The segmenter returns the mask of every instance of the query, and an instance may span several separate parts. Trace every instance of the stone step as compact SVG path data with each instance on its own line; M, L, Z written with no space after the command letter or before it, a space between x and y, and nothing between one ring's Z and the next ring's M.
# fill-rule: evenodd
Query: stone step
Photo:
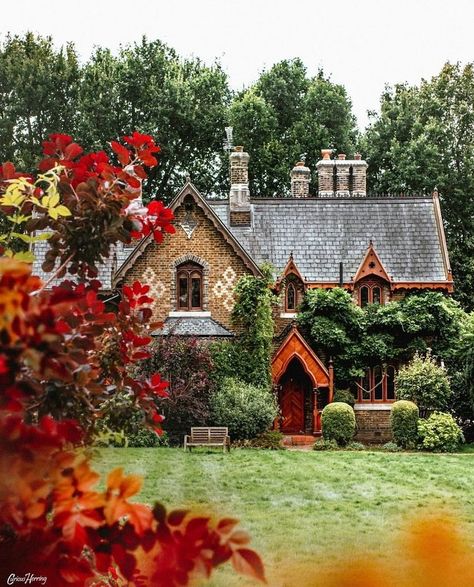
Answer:
M309 445L313 445L316 439L316 437L312 435L285 435L282 443L286 446L296 446Z

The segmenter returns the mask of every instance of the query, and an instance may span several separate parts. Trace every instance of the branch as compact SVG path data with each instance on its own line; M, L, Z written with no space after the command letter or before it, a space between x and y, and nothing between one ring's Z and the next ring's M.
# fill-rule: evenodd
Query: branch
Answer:
M50 283L56 279L59 273L70 263L73 258L75 254L74 251L59 267L42 286L41 288L31 293L32 296L37 295L46 289Z

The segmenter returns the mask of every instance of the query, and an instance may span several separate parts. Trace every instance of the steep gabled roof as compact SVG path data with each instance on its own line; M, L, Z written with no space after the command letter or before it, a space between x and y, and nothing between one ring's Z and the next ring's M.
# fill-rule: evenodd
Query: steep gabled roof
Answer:
M256 263L271 262L279 275L285 269L289 255L293 251L294 261L306 283L333 286L339 283L339 269L342 262L344 283L349 285L367 251L367 246L371 239L375 244L379 259L395 288L399 283L411 287L427 285L452 289L452 279L448 271L449 263L437 198L430 196L408 196L392 197L378 197L286 198L256 199L251 201L253 223L251 227L229 226L229 205L227 200L209 201L210 205Z
M385 269L382 262L375 249L372 241L370 241L367 251L353 279L354 283L365 277L372 276L378 277L388 282L392 281Z
M236 237L221 219L192 183L189 180L178 193L172 201L169 206L173 211L183 204L185 198L191 196L214 226L245 264L255 275L261 275L261 272L257 264L240 243ZM126 274L133 265L136 259L141 256L147 247L154 240L151 234L142 239L118 268L113 277L113 284L116 285Z

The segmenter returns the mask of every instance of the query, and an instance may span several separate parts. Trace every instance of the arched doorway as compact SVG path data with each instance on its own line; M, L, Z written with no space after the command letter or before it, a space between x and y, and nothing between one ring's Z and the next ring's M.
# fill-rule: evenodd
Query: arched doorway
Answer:
M313 411L312 400L313 402L312 382L299 359L295 356L290 362L283 376L280 381L280 396L281 418L280 429L282 433L304 434L309 425L311 428L311 415Z

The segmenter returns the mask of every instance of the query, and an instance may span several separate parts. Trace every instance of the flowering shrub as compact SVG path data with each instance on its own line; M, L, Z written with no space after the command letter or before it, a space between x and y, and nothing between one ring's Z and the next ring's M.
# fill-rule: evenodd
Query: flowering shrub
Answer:
M37 179L18 173L11 164L3 164L0 182L0 213L12 229L0 237L3 255L0 264L0 577L31 573L48 577L48 585L151 585L162 586L185 585L197 576L208 576L215 566L230 560L237 570L263 580L263 568L259 556L247 547L248 537L237 529L235 519L214 520L180 511L168 513L160 503L151 508L128 500L141 488L141 480L118 469L109 474L105 491L93 489L100 477L91 468L88 458L75 447L85 442L108 399L117 394L126 394L134 407L142 411L146 423L159 433L162 417L156 410L155 399L166 395L167 384L157 372L139 381L130 374L129 365L149 357L151 302L148 286L137 282L125 288L116 313L108 312L100 296L100 283L95 279L99 265L110 253L111 247L119 241L129 242L131 237L150 234L160 243L165 232L173 233L172 212L154 201L145 208L136 204L146 166L155 165L158 149L149 136L136 133L111 146L121 166L115 166L104 152L83 155L82 148L67 135L53 135L43 144L47 158L40 163ZM45 239L50 246L42 269L53 272L47 284L31 274L30 252L16 252L18 241L30 244ZM77 282L65 281L49 290L45 287L68 272L77 276Z
M419 420L418 425L418 429L420 441L420 448L423 450L446 452L452 452L458 449L460 444L464 441L462 431L455 421L451 414L438 412L434 412L425 420Z

